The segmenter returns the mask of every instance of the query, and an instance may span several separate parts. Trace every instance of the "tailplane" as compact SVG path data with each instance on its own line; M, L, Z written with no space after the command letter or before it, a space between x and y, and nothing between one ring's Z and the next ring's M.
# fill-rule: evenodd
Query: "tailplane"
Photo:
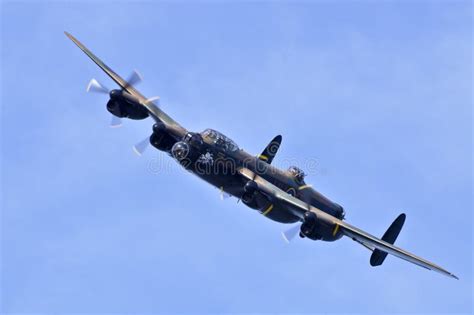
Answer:
M407 216L403 213L396 218L384 234L382 240L388 243L393 245L397 238L404 224L406 217ZM371 266L381 266L388 254L385 252L375 248L370 258L370 262Z

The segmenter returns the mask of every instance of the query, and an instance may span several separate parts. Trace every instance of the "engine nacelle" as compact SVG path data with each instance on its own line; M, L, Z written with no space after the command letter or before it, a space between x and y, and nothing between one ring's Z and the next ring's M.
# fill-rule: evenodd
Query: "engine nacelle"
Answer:
M160 122L157 123L153 125L153 132L151 136L150 137L150 144L159 150L169 152L173 146L176 142L176 140L171 136L169 134L166 130L166 128L164 124Z
M246 183L244 187L244 190L246 193L253 194L257 191L258 187L257 183L255 181L251 180Z
M256 209L260 207L258 203L255 198L257 193L258 186L253 180L247 182L244 187L244 193L243 193L241 198L244 203L248 206L252 208Z
M144 119L148 117L148 113L146 109L141 105L137 104L133 104L123 101L116 100L110 99L107 104L107 110L114 115L121 118L127 118L135 120L140 120Z
M243 194L241 195L241 199L244 204L253 209L263 212L270 207L274 208L273 207L272 203L267 196L260 192L258 188L258 184L255 181L251 180L244 185ZM271 219L281 222L281 221L274 217Z
M318 232L318 219L315 213L310 211L307 211L304 215L304 221L301 226L300 232L300 236L303 237L307 237L313 240L318 240L322 239L322 237Z
M138 103L137 99L128 93L121 90L112 90L110 93L110 99L107 104L107 110L114 115L121 118L127 118L137 120L139 120L147 118L149 114L145 107L139 103Z

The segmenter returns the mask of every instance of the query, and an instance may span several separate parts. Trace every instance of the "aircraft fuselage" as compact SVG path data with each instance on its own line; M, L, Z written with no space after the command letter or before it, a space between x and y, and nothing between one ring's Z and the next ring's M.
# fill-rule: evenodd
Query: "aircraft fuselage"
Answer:
M281 204L270 197L252 188L248 180L238 172L239 168L246 168L254 172L277 187L303 201L312 205L333 216L343 219L344 211L341 206L331 201L305 183L297 180L290 172L281 170L241 149L231 140L215 130L208 129L201 133L187 132L180 141L176 141L169 150L170 155L189 171L222 191L237 198L250 208L257 210L262 214L272 220L283 223L294 223L301 220L287 209L287 205ZM333 233L333 228L318 227L318 232L315 238L327 241L334 241L342 236Z

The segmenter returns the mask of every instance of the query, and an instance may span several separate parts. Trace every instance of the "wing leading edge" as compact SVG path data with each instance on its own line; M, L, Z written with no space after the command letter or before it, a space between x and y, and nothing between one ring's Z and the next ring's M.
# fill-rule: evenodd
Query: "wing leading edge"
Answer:
M457 279L460 279L450 272L437 265L382 240L362 230L332 216L290 195L248 169L242 167L239 171L243 176L250 180L254 180L258 184L258 189L270 197L290 206L291 211L302 220L305 212L310 211L315 213L319 220L323 221L327 224L331 224L335 226L339 226L339 230L346 236L372 250L377 249L405 260L427 269L435 271L447 276Z
M400 248L395 246L380 239L368 233L349 224L345 222L341 222L340 226L342 233L350 238L368 246L372 246L374 248L410 262L417 265L427 269L432 270L453 278L460 279L450 272L437 265Z
M134 87L130 85L121 77L116 73L86 47L78 40L68 32L64 32L67 37L71 40L96 64L116 83L123 89L136 98L140 104L141 104L146 108L149 113L156 121L160 121L166 124L169 129L176 131L176 133L181 135L185 133L186 130L174 120L163 111L154 104L152 99L147 99L138 91Z

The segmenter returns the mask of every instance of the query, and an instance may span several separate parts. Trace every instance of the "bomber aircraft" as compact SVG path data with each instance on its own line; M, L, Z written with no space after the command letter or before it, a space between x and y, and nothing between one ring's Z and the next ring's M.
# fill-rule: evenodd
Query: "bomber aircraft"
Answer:
M255 156L244 151L232 140L215 129L207 129L202 132L189 131L164 112L158 105L158 97L146 98L133 86L142 79L137 72L132 73L129 79L125 80L112 70L72 35L66 32L64 33L121 88L109 91L95 79L90 80L87 91L101 92L110 95L106 108L112 115L111 127L121 126L121 117L140 121L150 116L154 121L151 136L133 147L138 154L142 154L149 143L155 148L168 154L187 170L221 190L221 194L234 196L247 206L258 211L267 218L284 224L299 223L282 233L285 240L289 241L298 235L302 238L332 242L345 236L362 245L371 251L370 266L380 266L389 254L393 255L427 269L432 270L453 278L458 279L455 275L439 266L393 245L404 224L406 215L402 213L393 222L380 239L344 221L345 213L343 207L325 197L304 181L305 173L297 167L291 167L287 170L281 170L271 165L283 138L277 135L259 155Z

